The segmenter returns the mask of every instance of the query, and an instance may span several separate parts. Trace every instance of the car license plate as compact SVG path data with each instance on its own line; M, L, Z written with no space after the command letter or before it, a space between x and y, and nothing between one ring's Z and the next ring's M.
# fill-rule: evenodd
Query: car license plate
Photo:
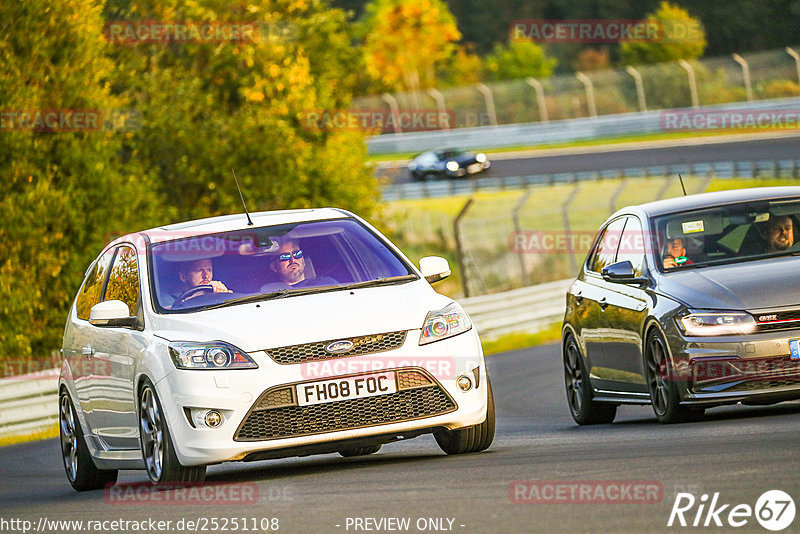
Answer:
M800 360L800 340L795 339L789 341L790 355L792 360Z
M302 406L390 394L396 392L395 374L391 372L374 374L327 380L296 385L298 404Z
M483 166L479 163L475 163L470 165L467 168L468 173L473 174L481 171Z

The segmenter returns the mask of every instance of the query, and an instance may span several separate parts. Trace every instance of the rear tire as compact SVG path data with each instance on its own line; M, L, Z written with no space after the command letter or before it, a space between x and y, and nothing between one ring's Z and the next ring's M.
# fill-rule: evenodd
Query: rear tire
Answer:
M154 387L149 381L145 381L141 388L139 398L139 423L140 437L143 457L148 475L152 483L159 486L181 483L204 482L206 473L206 466L193 466L187 467L180 465L161 406Z
M380 444L376 445L369 445L360 447L356 447L342 450L338 451L341 456L346 457L352 457L363 456L372 454L376 453L381 449L381 445Z
M487 412L485 422L461 429L451 430L441 428L434 431L434 436L441 449L447 454L458 454L478 452L485 450L491 445L495 432L495 411L493 395L488 373L486 378L487 390Z
M59 399L59 422L62 457L69 482L76 491L83 491L99 489L117 482L118 470L106 470L98 469L94 463L85 440L81 425L69 395L66 391L62 390Z
M576 423L580 425L605 424L612 423L616 415L617 406L610 404L601 404L594 401L589 380L589 375L586 369L580 349L574 337L570 333L563 344L563 357L566 394L571 414Z

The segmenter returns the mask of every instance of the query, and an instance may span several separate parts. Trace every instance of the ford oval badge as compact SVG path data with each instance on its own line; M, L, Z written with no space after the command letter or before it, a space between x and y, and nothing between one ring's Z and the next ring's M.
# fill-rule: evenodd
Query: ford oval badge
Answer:
M335 341L327 345L325 349L327 352L336 354L345 353L351 350L354 346L353 342L346 340L341 340L339 341Z

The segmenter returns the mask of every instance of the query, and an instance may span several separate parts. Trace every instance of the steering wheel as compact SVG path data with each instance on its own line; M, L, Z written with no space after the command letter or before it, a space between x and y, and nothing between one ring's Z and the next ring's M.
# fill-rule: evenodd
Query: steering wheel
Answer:
M195 286L185 291L177 297L172 307L182 304L186 300L200 294L204 294L210 292L214 292L214 287L209 284L205 284L201 285Z

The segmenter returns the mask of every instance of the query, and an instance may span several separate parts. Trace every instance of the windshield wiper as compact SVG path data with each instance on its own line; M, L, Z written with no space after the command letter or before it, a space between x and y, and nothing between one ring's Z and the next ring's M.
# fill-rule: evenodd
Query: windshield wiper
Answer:
M384 285L414 280L419 278L414 274L408 274L406 275L392 276L354 283L343 286L346 289L351 289Z
M215 304L202 307L201 309L204 310L214 309L238 304L262 301L280 297L292 291L291 289L284 289L267 293L252 295L231 299Z

